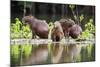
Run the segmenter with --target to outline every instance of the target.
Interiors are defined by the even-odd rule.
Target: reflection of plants
[[[29,44],[27,45],[11,45],[11,62],[13,65],[20,64],[20,59],[24,58],[28,58],[30,55],[32,51],[32,45]],[[22,47],[20,48],[19,46],[20,46]],[[22,54],[22,58],[21,56]],[[22,50],[21,51],[21,49],[22,49]]]
[[[84,44],[86,45],[82,44],[85,46],[82,46],[80,55],[81,57],[81,61],[94,61],[95,59],[93,55],[95,53],[95,49],[93,52],[92,49],[93,49],[95,45],[93,44]]]
[[[32,34],[30,29],[29,26],[30,25],[26,25],[22,24],[22,23],[17,17],[15,20],[15,23],[12,23],[11,26],[11,38],[31,38]]]
[[[14,64],[18,63],[16,64],[18,64],[19,60],[18,62],[19,58],[19,52],[20,54],[19,50],[19,46],[17,45],[12,45],[11,48],[11,62]]]
[[[91,44],[90,43],[87,47],[88,57],[91,58],[92,51],[93,45]]]
[[[24,58],[25,56],[26,58],[30,56],[32,49],[32,45],[22,45],[23,54]]]

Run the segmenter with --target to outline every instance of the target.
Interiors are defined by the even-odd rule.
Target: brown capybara
[[[54,24],[54,28],[52,30],[51,37],[53,41],[60,41],[64,36],[63,30],[61,25],[57,20]]]
[[[69,34],[72,38],[78,38],[78,37],[82,32],[82,28],[78,25],[77,24],[73,25],[70,29]]]
[[[61,24],[64,34],[65,37],[69,36],[69,32],[71,26],[72,27],[75,23],[73,20],[69,19],[60,19],[59,21]]]
[[[34,16],[30,15],[29,16],[25,16],[22,18],[22,22],[28,23],[30,26],[31,31],[32,29],[32,37],[33,39],[35,34],[36,35],[40,37],[41,38],[45,38],[43,39],[48,38],[48,25],[45,20],[40,20],[35,18]]]

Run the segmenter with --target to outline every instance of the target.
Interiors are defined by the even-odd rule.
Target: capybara
[[[82,32],[82,28],[78,25],[77,24],[73,25],[70,29],[69,34],[72,38],[78,38],[78,37]]]
[[[51,37],[53,41],[60,41],[64,36],[63,30],[61,25],[59,21],[56,21],[54,24],[54,29],[53,27]]]
[[[71,26],[72,27],[75,23],[73,20],[69,19],[60,19],[59,21],[61,24],[64,34],[65,37],[69,36],[69,32]]]
[[[27,16],[24,16],[22,19],[22,21],[28,23],[30,26],[31,31],[32,29],[32,37],[33,39],[35,34],[36,35],[40,37],[41,38],[45,38],[43,39],[48,38],[48,25],[45,20],[40,20],[31,15]]]

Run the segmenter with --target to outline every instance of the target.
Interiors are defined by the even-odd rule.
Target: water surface
[[[18,45],[19,48],[20,46],[20,48],[17,60],[18,61],[14,62],[15,58],[12,57],[11,60],[11,65],[16,65],[14,66],[19,65],[17,66],[22,65],[32,65],[43,64],[47,64],[62,63],[68,63],[79,62],[83,62],[94,61],[95,59],[95,44],[89,44],[91,43],[87,44],[68,44],[54,43],[50,43],[48,44],[37,44],[39,45],[35,44],[30,44],[26,45],[31,47],[30,49],[30,53],[25,52],[27,53],[26,54],[27,56],[24,55],[24,52],[22,48],[22,45]],[[24,47],[25,49],[25,44]],[[13,56],[12,54],[11,56]]]

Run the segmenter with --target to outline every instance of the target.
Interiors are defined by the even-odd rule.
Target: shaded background
[[[62,18],[70,18],[74,20],[75,22],[74,17],[71,10],[69,6],[69,4],[63,4],[49,3],[36,2],[32,2],[20,1],[11,1],[11,22],[13,22],[14,21],[16,17],[20,19],[21,20],[24,15],[28,15],[31,14],[36,17],[36,18],[46,20],[49,24],[49,22],[53,22],[57,20],[60,20]],[[83,5],[75,5],[76,7],[74,9],[75,14],[77,15],[77,11],[78,13],[78,18],[82,13],[84,15],[84,19],[81,24],[82,27],[84,30],[84,26],[82,26],[83,25],[87,23],[85,22],[88,22],[90,18],[93,18],[94,26],[95,24],[95,6]]]

